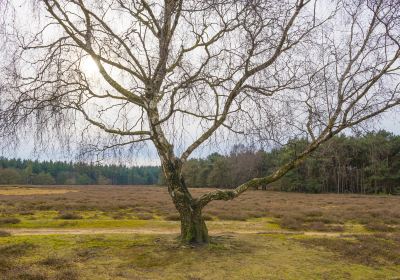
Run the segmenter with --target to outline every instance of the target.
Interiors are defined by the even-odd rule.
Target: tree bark
[[[181,241],[186,244],[204,244],[209,242],[208,230],[203,217],[202,216],[202,210],[203,206],[198,204],[196,200],[192,198],[190,193],[187,188],[181,173],[181,162],[177,161],[175,162],[167,161],[162,164],[168,187],[169,193],[178,212],[179,212],[181,224]]]
[[[195,209],[186,209],[186,211],[180,212],[181,220],[181,238],[182,242],[190,244],[204,244],[209,242],[208,230],[202,215],[201,209]]]
[[[202,207],[195,204],[195,201],[188,193],[179,191],[174,191],[171,195],[175,206],[178,211],[180,215],[181,227],[181,242],[188,244],[201,244],[208,243],[209,239],[208,234],[208,230],[203,217],[202,216]],[[179,188],[186,189],[186,187],[183,183]],[[176,188],[176,185],[173,187]]]

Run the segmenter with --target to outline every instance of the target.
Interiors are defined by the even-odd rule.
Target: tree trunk
[[[181,173],[181,162],[176,162],[167,161],[163,163],[163,170],[168,186],[168,190],[175,206],[180,215],[181,225],[181,239],[183,243],[190,244],[203,244],[209,242],[208,231],[203,217],[202,216],[202,206],[196,204],[196,200],[192,198],[190,193],[187,188]]]
[[[189,211],[180,212],[181,220],[181,239],[184,243],[195,244],[203,244],[209,242],[208,230],[203,217],[202,216],[201,210],[197,210],[187,209]]]

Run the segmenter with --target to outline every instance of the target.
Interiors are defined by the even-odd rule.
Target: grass
[[[218,279],[400,279],[400,197],[349,195],[315,195],[254,191],[250,191],[234,201],[212,203],[203,211],[212,237],[212,244],[204,247],[181,246],[177,240],[179,228],[179,218],[164,187],[140,187],[80,186],[64,187],[31,188],[25,195],[22,188],[0,188],[0,279],[59,279],[64,280],[87,279],[176,279],[193,280]],[[70,229],[68,234],[19,235],[17,230],[53,229]],[[85,229],[96,234],[71,234],[74,230]],[[102,233],[100,229],[117,229],[113,234]],[[137,234],[128,234],[122,229],[137,229]],[[207,190],[194,189],[194,197]],[[139,234],[140,230],[149,230],[147,234]],[[164,234],[154,234],[153,228]],[[33,194],[31,189],[42,190]],[[7,190],[7,196],[1,193]]]
[[[126,228],[139,227],[146,226],[149,222],[142,220],[117,220],[111,219],[107,220],[103,219],[69,220],[42,219],[41,219],[35,220],[24,220],[17,224],[8,224],[2,226],[9,228],[29,228],[33,229],[38,228]]]
[[[41,279],[59,279],[62,275],[72,277],[62,279],[95,279],[290,279],[394,279],[400,272],[400,267],[390,263],[386,263],[378,269],[366,263],[357,261],[352,255],[342,260],[341,253],[330,250],[320,250],[317,245],[304,244],[305,240],[283,235],[256,235],[220,236],[214,237],[210,246],[197,248],[183,247],[176,241],[175,236],[135,235],[118,235],[82,236],[14,236],[0,239],[0,256],[7,256],[8,266],[2,266],[3,276],[8,277],[16,271],[16,267],[24,268],[24,274],[12,279],[39,279],[34,277],[43,277]],[[313,238],[306,242],[315,242]]]
[[[302,242],[307,245],[319,247],[322,247],[338,254],[342,258],[344,258],[351,262],[362,264],[375,267],[380,267],[386,265],[400,265],[400,243],[398,242],[400,235],[393,237],[386,235],[381,236],[371,235],[360,235],[353,238],[344,239],[334,238],[317,238],[303,239]]]

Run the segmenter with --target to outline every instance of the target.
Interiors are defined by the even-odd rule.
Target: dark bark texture
[[[163,169],[166,180],[167,180],[168,190],[172,198],[174,204],[180,216],[181,226],[181,239],[183,243],[196,244],[208,243],[209,240],[207,227],[202,216],[202,206],[197,203],[197,202],[191,195],[187,188],[181,173],[181,163],[178,159],[174,162],[170,161],[165,161],[163,164]]]

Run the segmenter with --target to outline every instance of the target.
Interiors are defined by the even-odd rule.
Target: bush
[[[66,268],[62,270],[56,275],[56,280],[75,280],[79,279],[79,275],[76,269],[72,268]]]
[[[135,214],[136,217],[141,220],[149,220],[153,219],[153,215],[148,213],[139,213]]]
[[[21,220],[17,218],[11,217],[6,217],[4,218],[0,218],[0,225],[9,224],[17,224],[21,222]]]
[[[50,279],[47,274],[46,271],[37,270],[32,268],[24,267],[24,269],[16,268],[14,268],[7,272],[6,276],[7,277],[3,279],[11,279],[30,280],[46,280]]]
[[[0,230],[0,237],[7,237],[12,235],[9,233],[10,232]]]
[[[209,221],[213,220],[213,217],[212,216],[207,214],[203,214],[203,218],[205,221]]]
[[[341,225],[326,225],[325,223],[321,222],[310,222],[306,227],[307,230],[311,230],[327,232],[342,232],[344,231],[344,227]]]
[[[118,220],[123,219],[127,216],[126,215],[125,213],[121,213],[119,212],[114,214],[113,213],[112,218]]]
[[[225,211],[219,214],[218,213],[218,218],[222,220],[239,221],[245,221],[251,217],[248,214],[248,212],[242,212],[238,213],[226,212]]]
[[[32,211],[29,211],[25,210],[18,213],[21,215],[28,216],[29,215],[33,215],[36,214]]]
[[[172,221],[180,221],[180,215],[176,213],[171,213],[173,214],[167,214],[169,215],[165,216],[165,220]]]
[[[372,222],[365,225],[365,227],[369,230],[373,231],[386,232],[390,232],[395,231],[395,228],[389,226],[383,223],[376,223]]]
[[[15,256],[21,256],[25,255],[28,251],[36,247],[33,244],[25,242],[22,243],[12,244],[0,246],[0,259],[7,257],[7,258],[11,258]]]
[[[56,268],[60,267],[64,267],[70,263],[69,260],[55,256],[48,256],[48,257],[44,259],[39,262],[42,266],[43,265],[51,267],[56,267]]]
[[[79,214],[68,212],[64,212],[66,213],[61,213],[55,218],[60,219],[69,220],[82,219],[82,216],[78,215]]]
[[[400,245],[396,242],[387,242],[389,241],[376,238],[376,236],[370,236],[366,235],[364,236],[355,236],[355,240],[350,240],[331,238],[311,238],[299,240],[298,241],[306,245],[322,247],[339,254],[346,259],[355,263],[358,263],[370,266],[378,267],[382,265],[394,264],[396,265],[400,264]]]
[[[299,230],[303,229],[303,220],[301,219],[289,216],[284,216],[280,221],[279,223],[281,227],[286,228],[292,230]]]

